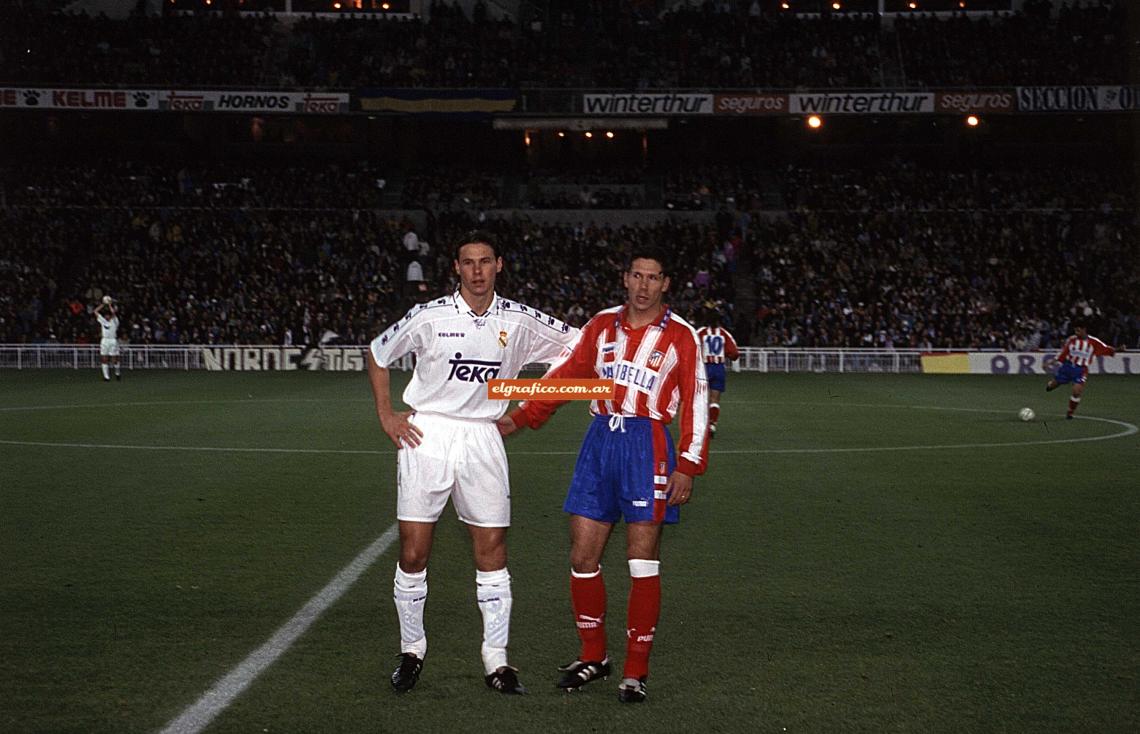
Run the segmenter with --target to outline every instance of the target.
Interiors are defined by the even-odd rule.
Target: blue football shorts
[[[726,368],[724,363],[706,363],[706,373],[709,390],[724,392],[726,387]]]
[[[623,518],[626,523],[647,522],[672,524],[679,521],[680,506],[668,506],[665,490],[668,479],[676,465],[673,441],[664,423],[648,418],[613,416],[596,416],[589,426],[579,453],[570,487],[563,508],[565,512],[612,524]]]
[[[1078,384],[1084,384],[1087,377],[1087,367],[1079,366],[1069,362],[1065,362],[1059,366],[1054,375],[1054,379],[1060,384],[1065,384],[1069,383]]]

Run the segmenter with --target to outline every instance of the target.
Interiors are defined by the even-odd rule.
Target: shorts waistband
[[[619,414],[595,414],[594,419],[608,422],[612,418],[620,416],[625,422],[632,422],[636,423],[645,422],[649,423],[656,422],[661,422],[652,418],[644,416],[634,416]]]
[[[604,422],[611,432],[616,432],[625,433],[627,424],[639,425],[641,424],[648,425],[661,422],[651,418],[642,416],[629,416],[618,413],[619,414],[601,415],[595,415],[594,420]]]
[[[473,418],[458,416],[436,412],[426,411],[414,411],[414,415],[422,415],[434,418],[440,418],[462,423],[477,424],[493,424],[498,418]]]

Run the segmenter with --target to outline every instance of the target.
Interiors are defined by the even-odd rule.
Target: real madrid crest
[[[504,329],[499,331],[498,339],[499,343],[502,348],[506,348],[508,343],[508,334]]]

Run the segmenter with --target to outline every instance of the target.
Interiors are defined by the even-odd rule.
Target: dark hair
[[[648,259],[656,261],[661,265],[662,271],[662,275],[668,277],[669,274],[668,263],[665,252],[662,248],[655,245],[636,244],[631,248],[627,262],[627,271],[631,269],[634,261],[638,259]]]
[[[465,234],[458,242],[455,246],[454,253],[454,259],[458,262],[460,249],[466,244],[479,243],[484,244],[491,248],[495,259],[501,256],[499,249],[493,237],[489,231],[483,230],[474,230]]]

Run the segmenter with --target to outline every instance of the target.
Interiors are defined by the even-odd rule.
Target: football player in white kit
[[[427,569],[435,526],[450,496],[459,518],[469,528],[476,567],[477,599],[483,622],[482,658],[487,686],[503,693],[525,693],[514,668],[507,664],[507,647],[512,596],[507,565],[506,536],[510,520],[508,461],[495,421],[504,414],[509,401],[488,400],[486,381],[493,378],[514,378],[527,363],[553,361],[577,339],[578,330],[529,307],[496,295],[494,287],[503,262],[489,234],[474,231],[457,247],[453,265],[461,283],[452,295],[418,305],[371,342],[368,370],[382,429],[397,447],[397,518],[399,522],[400,552],[394,580],[394,598],[401,635],[400,662],[390,680],[397,693],[411,690],[418,680],[428,647],[423,623],[427,589]],[[410,352],[418,359],[402,400],[412,409],[401,413],[392,408],[388,367]]]
[[[104,296],[100,305],[96,307],[94,313],[101,328],[100,353],[101,368],[104,381],[110,381],[109,363],[113,362],[116,380],[121,380],[120,353],[117,337],[119,322],[116,309],[110,296]],[[108,309],[110,318],[105,317],[102,312],[104,308]]]

